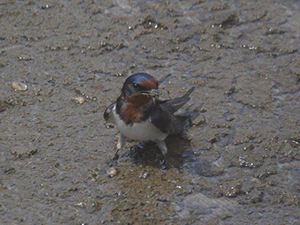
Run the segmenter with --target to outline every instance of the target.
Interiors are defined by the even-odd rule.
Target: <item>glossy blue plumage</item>
[[[154,78],[150,75],[146,73],[137,73],[133,75],[129,77],[128,77],[124,83],[124,86],[127,86],[132,83],[138,83],[143,80],[151,79]]]

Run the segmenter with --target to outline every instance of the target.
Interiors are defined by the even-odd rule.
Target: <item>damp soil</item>
[[[300,188],[300,59],[299,55],[300,25],[300,2],[295,0],[237,1],[209,1],[203,0],[177,1],[105,1],[83,0],[37,1],[33,0],[19,1],[1,0],[0,5],[0,211],[1,224],[299,224],[300,216],[299,200]],[[120,93],[120,89],[127,76],[140,71],[147,72],[162,80],[161,88],[165,94],[162,98],[175,97],[184,94],[191,86],[195,87],[191,100],[178,114],[189,114],[191,119],[184,134],[168,138],[167,169],[161,166],[162,155],[153,143],[128,142],[115,167],[114,176],[110,177],[106,172],[116,149],[117,129],[105,123],[102,115],[105,109]],[[14,81],[28,85],[26,90],[15,91],[11,86]]]

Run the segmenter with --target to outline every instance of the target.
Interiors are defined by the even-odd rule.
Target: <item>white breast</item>
[[[167,134],[162,132],[151,123],[150,119],[147,120],[143,122],[133,124],[132,126],[130,125],[126,125],[116,112],[115,108],[114,106],[113,113],[114,117],[114,121],[117,127],[122,134],[129,139],[134,140],[148,141],[149,140],[155,141],[156,140],[163,140],[169,135]]]

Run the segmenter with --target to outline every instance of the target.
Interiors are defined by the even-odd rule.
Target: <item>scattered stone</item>
[[[75,102],[79,104],[81,104],[85,103],[86,99],[85,101],[85,98],[80,96],[81,97],[78,97],[74,98]]]
[[[13,82],[11,86],[12,86],[12,88],[16,91],[27,91],[28,90],[28,86],[26,84],[19,82]]]
[[[106,171],[109,176],[112,177],[119,175],[118,174],[118,172],[116,168],[112,167],[108,168],[110,169],[106,169],[108,170]]]

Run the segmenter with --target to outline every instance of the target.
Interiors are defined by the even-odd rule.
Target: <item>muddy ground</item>
[[[137,1],[121,0],[107,1],[85,0],[34,1],[0,0],[0,212],[1,224],[299,224],[300,216],[299,200],[300,188],[300,93],[299,89],[300,79],[300,2],[295,0],[237,1],[210,1],[202,0],[180,1]],[[189,113],[192,117],[190,127],[183,135],[168,138],[169,152],[167,156],[171,166],[164,170],[160,165],[161,153],[154,144],[132,142],[127,145],[115,167],[119,172],[117,176],[111,178],[106,174],[107,164],[113,156],[116,147],[115,138],[117,130],[105,122],[102,116],[105,109],[120,93],[120,89],[127,76],[140,71],[148,72],[159,79],[172,75],[161,84],[161,88],[172,97],[181,95],[192,86],[196,87],[190,101],[180,113]],[[13,81],[22,82],[28,86],[28,91],[15,91],[11,86]],[[86,100],[82,105],[74,101],[75,97],[82,97]]]

